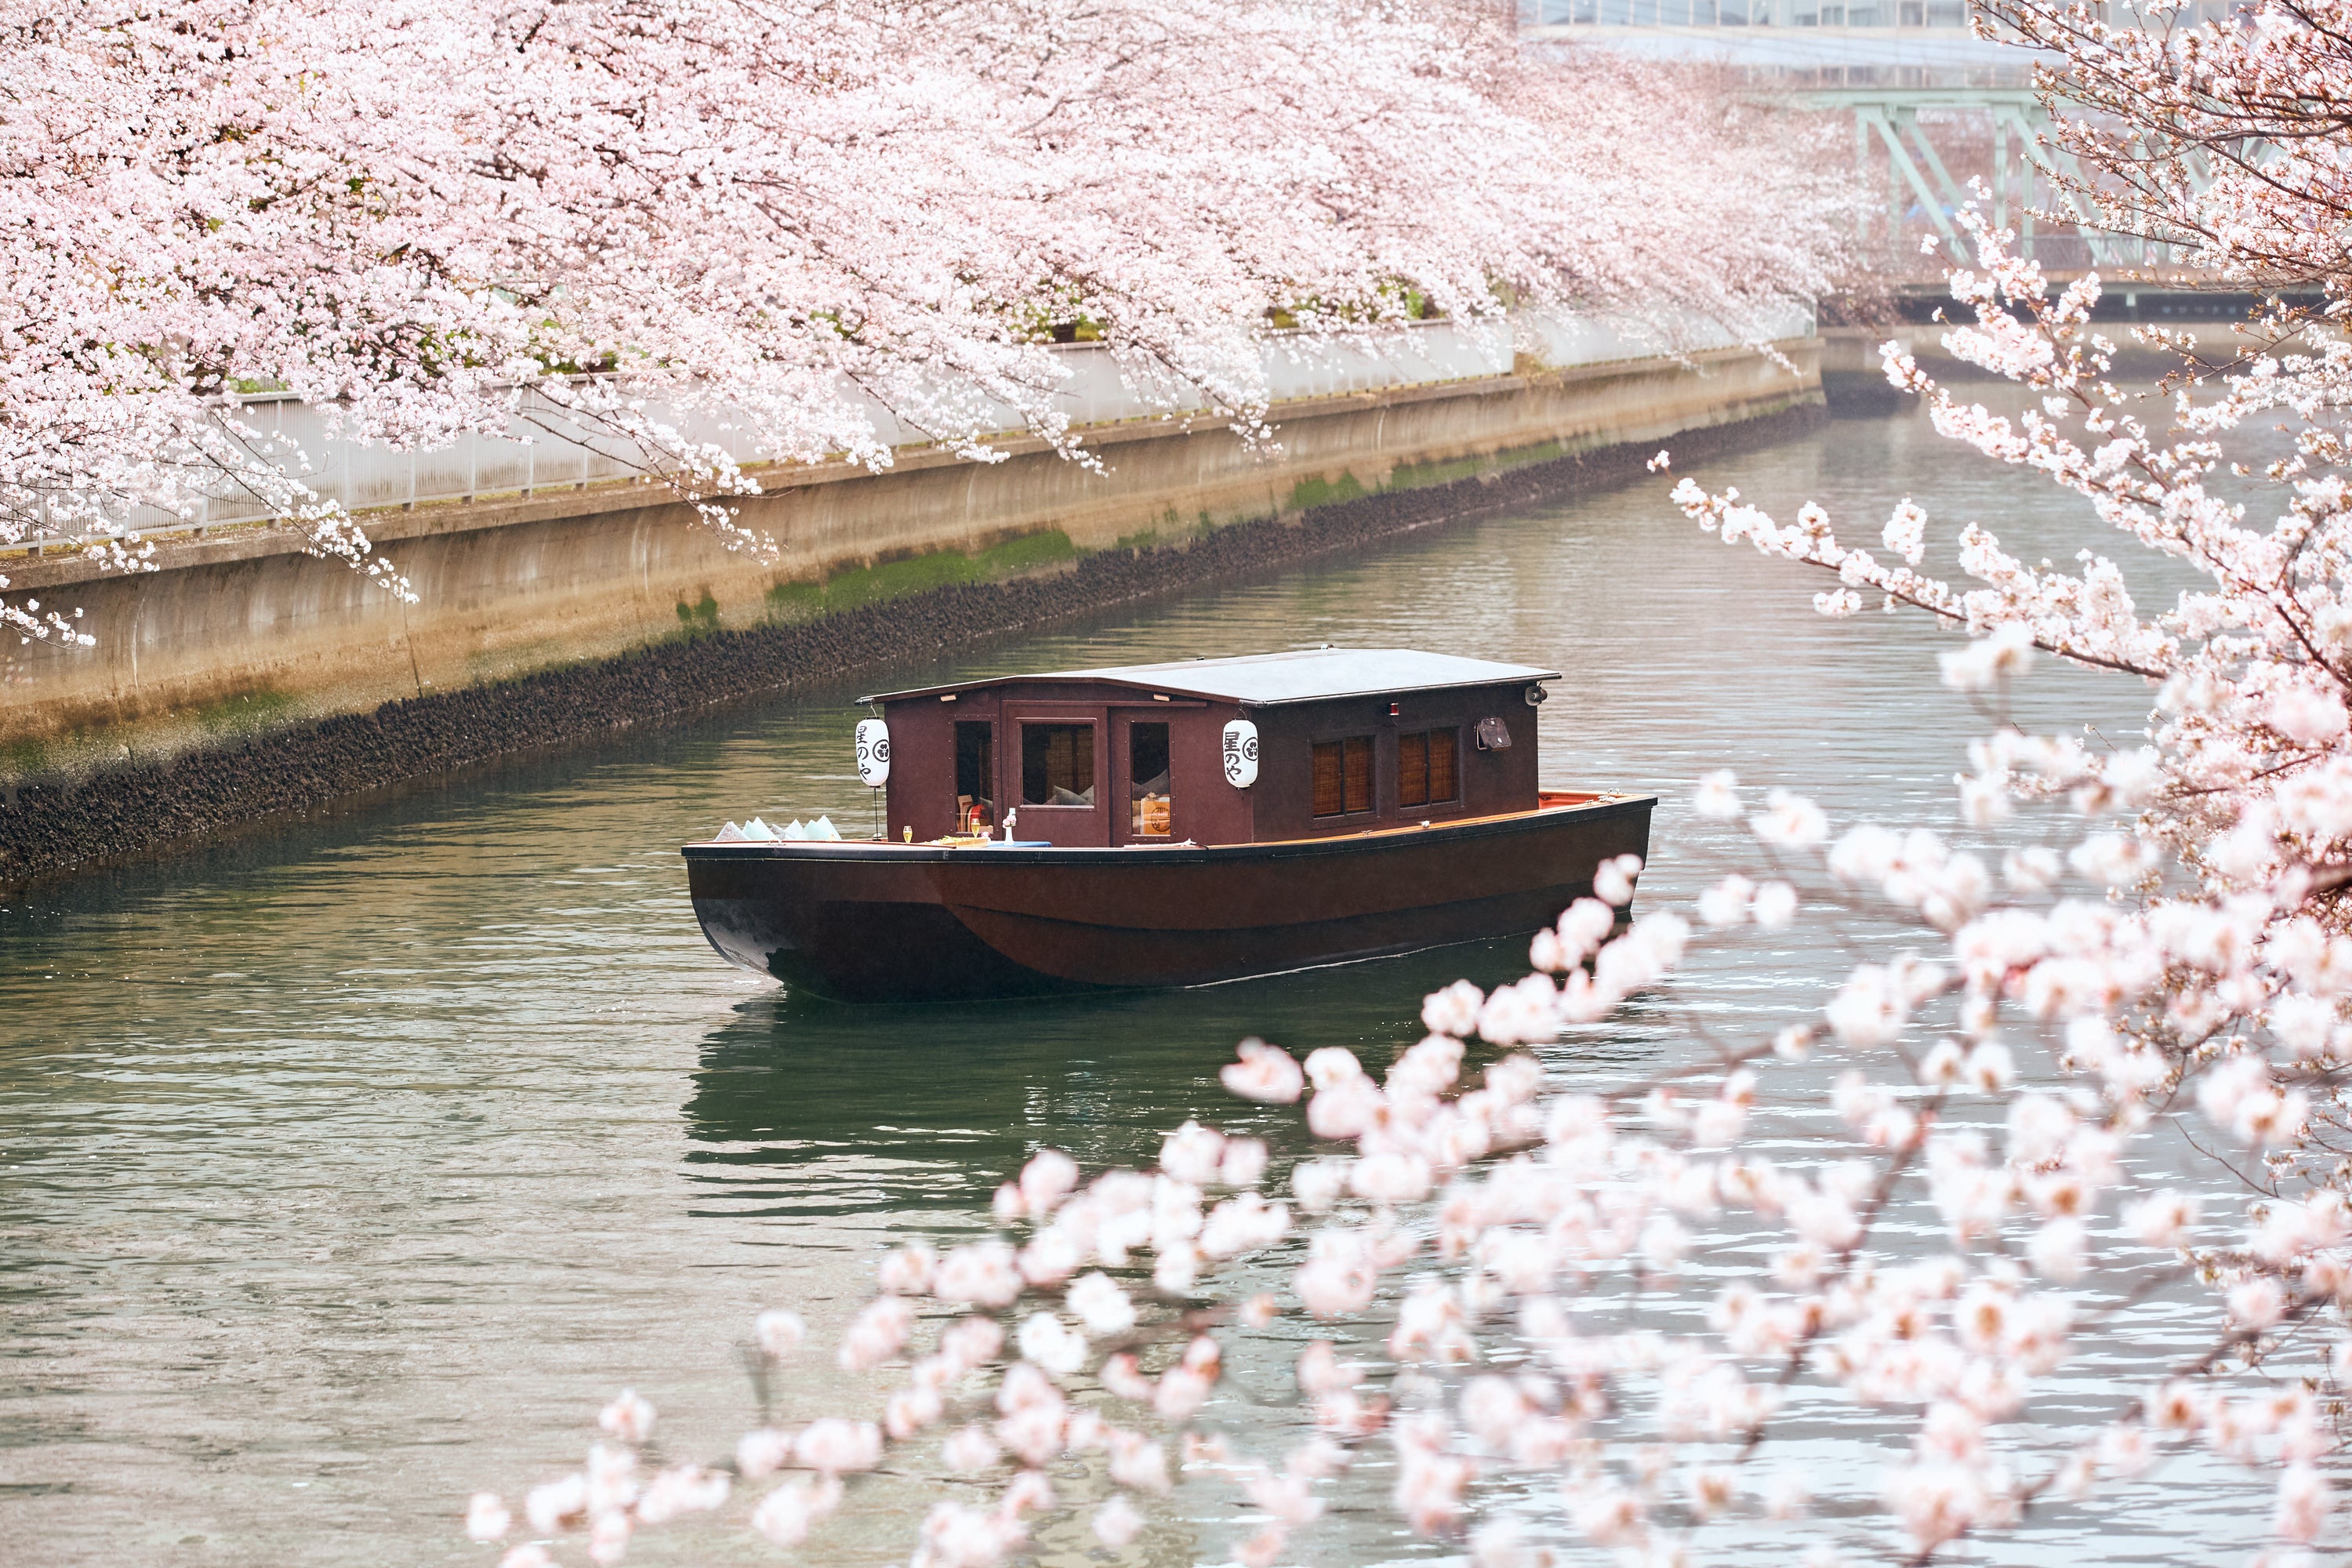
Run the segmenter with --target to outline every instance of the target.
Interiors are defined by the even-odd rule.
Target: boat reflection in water
[[[710,841],[685,847],[694,907],[711,944],[729,960],[824,995],[850,1001],[932,1001],[1217,982],[1536,931],[1591,888],[1597,867],[1618,855],[1645,856],[1654,796],[1539,790],[1535,712],[1555,671],[1414,651],[1326,649],[997,679],[870,697],[882,717],[860,726],[860,772],[887,792],[887,835],[869,841]]]
[[[705,1037],[684,1110],[699,1207],[713,1212],[865,1219],[886,1215],[891,1226],[944,1234],[986,1226],[990,1194],[1046,1139],[1090,1169],[1150,1165],[1171,1130],[1194,1117],[1265,1140],[1279,1159],[1315,1152],[1297,1106],[1264,1106],[1233,1097],[1216,1078],[1240,1037],[1262,1035],[1300,1053],[1330,1043],[1353,1047],[1375,1077],[1423,1031],[1417,1016],[1424,994],[1462,977],[1492,987],[1526,973],[1526,944],[1516,937],[1274,978],[1183,990],[1107,992],[995,1005],[846,1009],[785,990],[750,996]],[[1648,1061],[1658,1046],[1640,1024],[1579,1043],[1580,1062]]]

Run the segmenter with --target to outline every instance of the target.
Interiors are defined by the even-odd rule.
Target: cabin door
[[[1013,837],[1024,841],[1042,840],[1071,847],[1107,847],[1112,842],[1109,826],[1114,805],[1123,805],[1113,784],[1107,711],[1060,705],[1008,705],[1003,744],[1004,798],[1018,808]]]
[[[992,721],[959,721],[954,723],[955,831],[992,831],[1001,820],[997,801],[997,772],[995,759],[995,723]]]
[[[1118,793],[1124,814],[1115,826],[1121,831],[1121,842],[1151,844],[1172,842],[1174,826],[1171,724],[1164,708],[1147,719],[1121,719],[1124,743],[1121,749],[1123,789]]]

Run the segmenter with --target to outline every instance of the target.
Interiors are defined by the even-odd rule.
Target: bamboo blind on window
[[[1399,800],[1402,806],[1417,806],[1454,802],[1458,797],[1458,728],[1444,728],[1399,736],[1398,749]]]
[[[1313,772],[1312,815],[1321,818],[1371,811],[1372,738],[1352,737],[1344,740],[1318,743],[1312,747]]]
[[[1340,815],[1344,810],[1344,774],[1341,745],[1337,742],[1314,744],[1312,751],[1312,815],[1318,817]]]

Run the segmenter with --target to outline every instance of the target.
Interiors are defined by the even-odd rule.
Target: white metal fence
[[[566,424],[552,404],[526,402],[504,437],[469,435],[448,446],[423,451],[397,451],[330,436],[318,410],[291,397],[248,399],[242,411],[246,422],[278,440],[272,455],[312,491],[353,511],[571,489],[632,479],[641,463],[614,444],[551,434],[530,417],[537,406],[559,427]],[[1265,369],[1275,407],[1297,400],[1508,374],[1515,363],[1513,331],[1503,324],[1423,323],[1369,344],[1275,338],[1265,350]],[[1565,368],[1739,346],[1742,339],[1714,326],[1670,322],[1665,330],[1628,321],[1528,317],[1517,323],[1546,364]],[[1068,374],[1055,396],[1072,424],[1082,426],[1203,410],[1206,402],[1186,387],[1155,400],[1129,384],[1107,347],[1081,342],[1054,349]],[[224,486],[186,519],[154,510],[136,510],[107,526],[42,542],[66,547],[131,532],[152,536],[268,520],[271,509],[250,495]],[[771,458],[748,432],[715,416],[676,420],[682,435],[719,447],[741,465]],[[928,439],[877,405],[867,409],[879,437],[893,447],[925,445]],[[1775,340],[1811,335],[1811,312],[1793,307],[1764,334]],[[1019,424],[1003,409],[1007,430]]]

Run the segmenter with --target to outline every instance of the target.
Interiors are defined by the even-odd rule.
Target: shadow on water
[[[1087,1165],[1149,1162],[1170,1126],[1211,1112],[1223,1127],[1265,1137],[1280,1154],[1306,1150],[1295,1108],[1257,1108],[1224,1093],[1215,1077],[1240,1038],[1255,1033],[1304,1051],[1326,1045],[1348,1046],[1376,1073],[1420,1034],[1419,997],[1463,975],[1490,986],[1524,972],[1523,937],[1193,989],[948,1006],[855,1006],[772,992],[745,1001],[706,1040],[684,1114],[694,1148],[688,1159],[734,1209],[822,1215],[889,1206],[927,1226],[951,1213],[964,1224],[985,1206],[993,1185],[1044,1143],[1065,1148]],[[845,1162],[856,1171],[836,1181],[827,1168]]]

